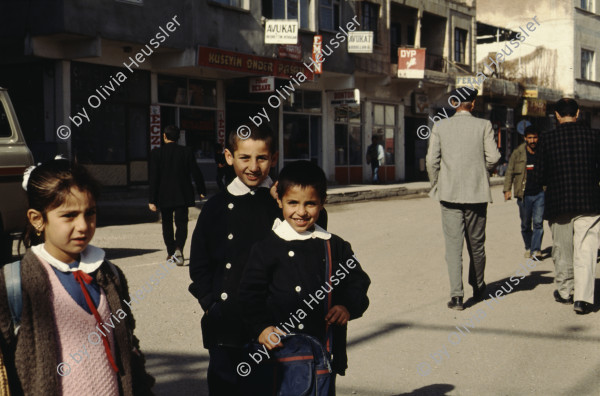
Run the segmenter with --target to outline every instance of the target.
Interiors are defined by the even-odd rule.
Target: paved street
[[[519,227],[518,209],[515,201],[503,202],[500,185],[492,188],[495,203],[488,207],[486,284],[490,293],[503,287],[510,293],[497,302],[480,303],[461,312],[446,309],[449,285],[444,255],[439,204],[428,198],[382,200],[328,206],[330,230],[352,243],[354,251],[373,281],[369,293],[371,304],[364,317],[351,323],[349,329],[349,368],[346,376],[338,379],[338,395],[545,395],[600,395],[600,320],[597,312],[586,316],[576,316],[571,307],[555,303],[553,297],[553,264],[549,257],[530,269],[531,273],[516,285],[509,280],[525,262]],[[202,348],[200,327],[201,309],[186,289],[190,282],[187,267],[173,269],[133,307],[137,323],[136,333],[148,358],[148,368],[157,379],[156,391],[157,395],[206,395],[207,352]],[[131,295],[146,283],[165,259],[160,223],[100,227],[92,243],[105,249],[109,258],[123,269],[129,281]],[[547,226],[543,246],[547,258],[551,242],[551,235]],[[188,245],[183,253],[187,256],[195,220],[189,223]],[[472,294],[464,271],[465,301]],[[600,300],[600,283],[596,280],[596,311]]]

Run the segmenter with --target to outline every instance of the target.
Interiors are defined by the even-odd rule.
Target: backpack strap
[[[115,276],[118,281],[120,282],[120,277],[116,267],[113,263],[108,260],[104,260],[106,261],[108,265],[111,269]]]
[[[325,280],[329,287],[330,292],[327,293],[326,306],[326,313],[328,313],[331,308],[332,304],[332,287],[330,279],[331,279],[332,273],[331,245],[330,240],[325,240],[326,260],[326,269],[325,274],[326,280]],[[326,339],[327,337],[326,346],[326,350],[330,355],[332,351],[332,332],[330,324],[326,324]]]
[[[15,335],[17,335],[20,325],[22,310],[22,293],[21,282],[20,261],[15,261],[15,262],[4,265],[3,270],[5,279],[5,283],[7,291],[8,303],[14,328]]]

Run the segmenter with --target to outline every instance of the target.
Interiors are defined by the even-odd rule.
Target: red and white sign
[[[278,58],[286,58],[299,61],[302,60],[302,48],[301,44],[283,44],[279,45],[278,52]]]
[[[217,142],[221,144],[224,148],[225,144],[225,134],[226,136],[225,119],[224,110],[217,110]]]
[[[313,45],[312,58],[315,64],[314,74],[322,74],[322,64],[323,60],[322,53],[322,35],[314,35]]]
[[[150,108],[150,150],[161,146],[161,129],[160,105],[151,105]]]
[[[269,77],[249,78],[249,93],[263,93],[274,92],[275,88],[275,80],[273,76],[267,76]]]
[[[404,48],[398,48],[398,78],[409,78],[420,79],[424,78],[425,58],[426,49]]]

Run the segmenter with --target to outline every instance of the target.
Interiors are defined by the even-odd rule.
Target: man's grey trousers
[[[468,252],[470,257],[469,274],[469,283],[475,290],[484,286],[484,273],[486,261],[485,248],[485,234],[487,210],[487,203],[464,204],[460,203],[452,203],[441,201],[442,225],[445,241],[446,259],[450,283],[450,297],[464,297],[462,278],[462,263],[463,241],[466,240]]]

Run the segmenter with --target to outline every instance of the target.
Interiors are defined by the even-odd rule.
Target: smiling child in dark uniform
[[[192,280],[189,290],[198,300],[205,314],[202,319],[203,346],[209,350],[208,384],[210,396],[222,395],[231,396],[244,394],[235,368],[243,357],[241,348],[249,341],[243,325],[240,305],[237,293],[240,279],[252,245],[267,236],[275,219],[281,213],[269,190],[273,183],[269,176],[269,171],[277,163],[276,140],[271,128],[264,126],[252,128],[250,136],[243,140],[235,133],[230,134],[225,155],[228,164],[233,166],[237,177],[228,185],[226,190],[211,197],[202,209],[192,239],[190,261],[190,276]]]
[[[347,322],[362,316],[370,303],[366,293],[371,281],[362,269],[348,242],[328,232],[316,224],[326,199],[326,176],[318,166],[308,161],[298,161],[285,166],[279,175],[277,189],[279,206],[282,210],[285,221],[275,220],[272,231],[266,239],[255,244],[248,260],[240,286],[239,297],[242,302],[245,318],[254,336],[270,351],[282,344],[273,345],[274,334],[268,338],[271,333],[285,334],[291,332],[308,334],[318,339],[326,346],[326,326],[331,325],[332,335],[333,373],[344,375],[347,365],[346,344]],[[331,276],[325,275],[327,240],[331,248]],[[328,308],[324,297],[328,292],[332,293],[332,308]],[[333,378],[330,395],[335,395],[335,377]]]

